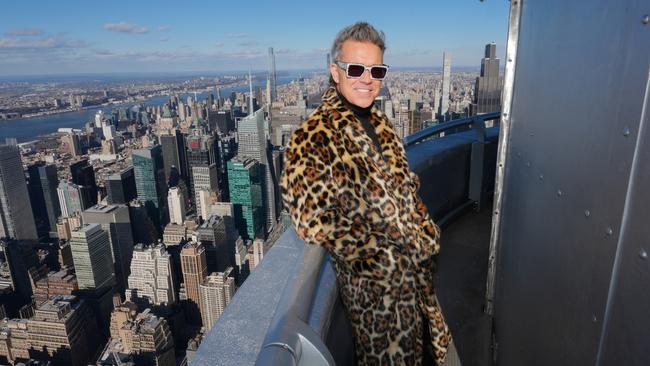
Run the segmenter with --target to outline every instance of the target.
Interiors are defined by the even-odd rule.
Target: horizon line
[[[0,74],[0,78],[39,77],[53,77],[76,76],[98,76],[121,75],[130,75],[134,74],[145,75],[176,75],[180,76],[190,74],[194,75],[201,74],[211,75],[212,74],[247,74],[249,70],[224,70],[220,71],[214,70],[198,70],[196,71],[102,71],[92,72],[70,73],[26,74]],[[438,69],[442,70],[442,66],[395,66],[390,69],[397,70],[424,69]],[[313,68],[292,68],[288,69],[278,69],[277,72],[308,71],[320,71],[325,72],[325,69]],[[452,69],[457,68],[466,69],[470,68],[475,69],[480,69],[480,66],[457,65],[457,66],[452,65]],[[261,73],[265,73],[269,71],[265,69],[259,69],[257,70],[252,70],[252,74]]]

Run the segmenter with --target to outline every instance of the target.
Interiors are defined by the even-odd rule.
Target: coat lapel
[[[336,127],[345,134],[344,138],[348,139],[351,144],[364,153],[366,164],[374,166],[391,186],[402,183],[402,177],[408,177],[408,167],[401,142],[394,132],[386,116],[375,107],[372,108],[369,120],[374,127],[381,146],[381,151],[378,151],[372,139],[368,136],[360,122],[356,118],[351,110],[346,107],[338,97],[335,88],[331,87],[325,93],[322,98],[323,102],[332,112],[331,117]],[[349,115],[349,118],[342,118],[343,115]]]

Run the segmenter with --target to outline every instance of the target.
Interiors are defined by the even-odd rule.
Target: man
[[[409,170],[403,146],[385,115],[373,106],[389,67],[383,64],[384,36],[367,23],[361,22],[343,29],[333,42],[330,87],[323,95],[321,105],[294,133],[287,148],[285,170],[281,181],[283,200],[298,234],[306,243],[325,247],[331,255],[342,300],[354,332],[358,364],[410,365],[421,364],[423,360],[423,332],[428,331],[435,360],[439,365],[444,363],[451,336],[435,296],[432,281],[432,258],[439,250],[439,229],[433,222],[417,193],[419,178]]]

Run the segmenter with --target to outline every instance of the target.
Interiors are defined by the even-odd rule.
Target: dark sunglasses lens
[[[371,76],[376,79],[382,79],[386,76],[387,70],[387,68],[379,66],[375,66],[371,68]]]
[[[359,77],[364,73],[365,69],[362,65],[349,64],[347,70],[348,76],[353,77]]]

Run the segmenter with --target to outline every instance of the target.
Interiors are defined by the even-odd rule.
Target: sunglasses
[[[348,63],[340,61],[335,61],[336,65],[342,69],[344,69],[348,78],[359,78],[363,75],[366,70],[369,70],[370,72],[371,79],[376,80],[383,80],[387,73],[389,66],[387,65],[378,65],[366,66],[362,64],[354,63]]]

